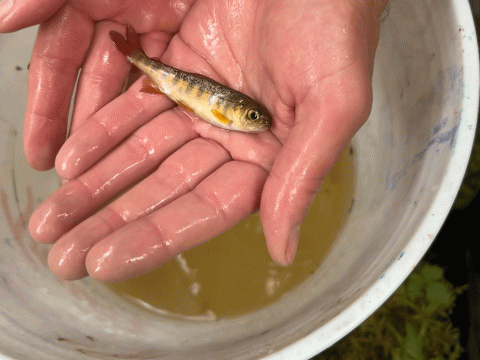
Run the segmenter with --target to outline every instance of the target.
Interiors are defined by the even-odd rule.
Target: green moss
[[[367,360],[429,360],[458,359],[463,351],[459,341],[459,330],[453,327],[449,318],[454,306],[456,296],[465,290],[466,286],[456,288],[443,278],[443,269],[438,266],[425,263],[418,266],[405,282],[401,285],[388,301],[348,336],[313,359],[318,360]]]

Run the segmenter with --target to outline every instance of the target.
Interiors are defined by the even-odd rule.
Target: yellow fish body
[[[240,92],[236,91],[202,75],[185,72],[147,57],[141,49],[138,36],[130,25],[127,25],[127,41],[116,31],[110,31],[110,37],[120,51],[126,56],[127,60],[146,74],[157,91],[149,91],[147,86],[145,91],[163,93],[185,109],[194,113],[211,124],[225,129],[246,132],[260,132],[268,130],[271,125],[271,115],[267,109],[250,97]]]

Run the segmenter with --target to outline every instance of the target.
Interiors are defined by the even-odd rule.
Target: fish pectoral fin
[[[160,90],[159,91],[158,87],[147,77],[143,79],[142,86],[139,92],[143,92],[152,94],[156,94],[160,95],[164,93]]]
[[[231,123],[231,121],[218,111],[216,109],[212,109],[211,111],[214,116],[223,124],[227,126],[229,126]]]

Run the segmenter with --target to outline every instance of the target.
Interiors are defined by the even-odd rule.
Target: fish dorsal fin
[[[152,82],[147,76],[146,78],[144,78],[142,82],[142,86],[140,90],[142,92],[153,94],[157,94],[160,95],[164,93],[162,91],[158,89],[157,85]]]

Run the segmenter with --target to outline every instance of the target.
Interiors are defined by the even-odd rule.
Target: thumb
[[[260,204],[260,215],[268,249],[273,260],[282,265],[288,265],[293,261],[296,251],[301,224],[309,207],[320,188],[324,179],[331,169],[345,147],[359,128],[366,120],[370,111],[372,99],[370,74],[365,70],[354,67],[325,79],[314,86],[308,94],[295,109],[295,123],[279,154],[265,183]]]
[[[67,0],[0,0],[0,33],[12,32],[38,24],[43,22],[55,14],[64,4]]]

